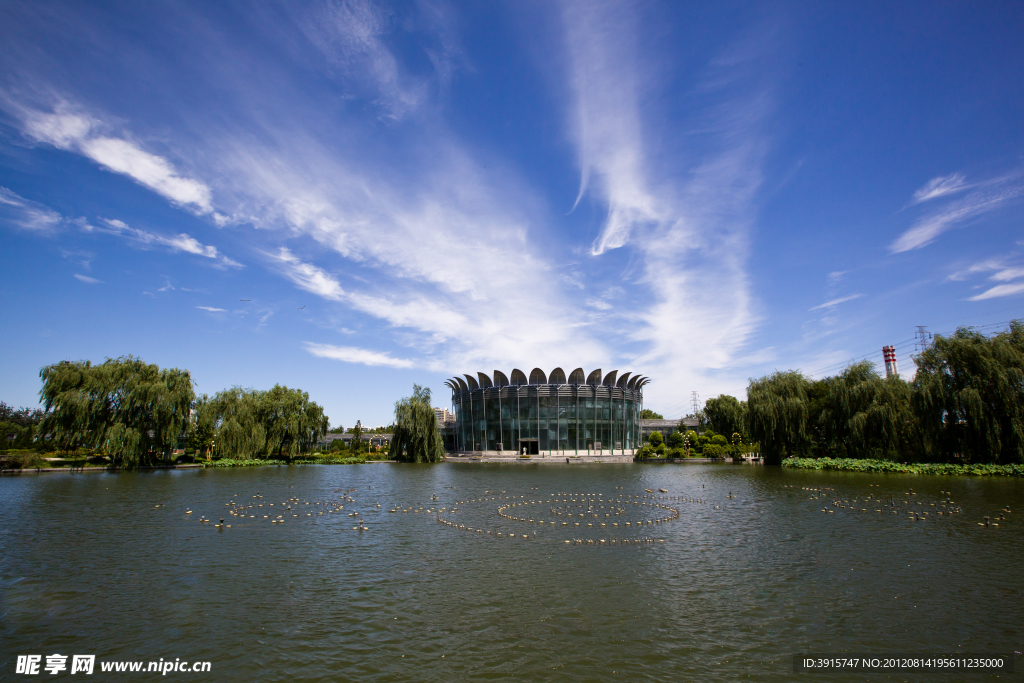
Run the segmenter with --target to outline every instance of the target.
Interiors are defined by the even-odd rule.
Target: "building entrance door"
[[[539,440],[535,438],[521,438],[519,441],[520,454],[531,455],[539,455]],[[524,449],[526,453],[523,453]]]

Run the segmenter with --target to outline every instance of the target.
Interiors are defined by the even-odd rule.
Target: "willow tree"
[[[249,458],[291,457],[312,450],[313,446],[330,426],[322,407],[309,399],[308,393],[276,384],[272,389],[265,391],[235,387],[220,392],[213,397],[200,402],[196,424],[211,424],[217,453],[222,457]]]
[[[783,458],[803,451],[807,445],[807,393],[809,382],[800,372],[790,371],[777,373],[757,380],[751,380],[748,389],[746,424],[750,436],[753,441],[759,442],[766,464],[779,464]]]
[[[413,384],[413,395],[397,401],[395,405],[395,422],[391,450],[392,458],[407,462],[438,462],[444,459],[445,451],[442,437],[438,429],[436,416],[431,405],[431,394],[430,389]]]
[[[162,369],[130,355],[95,365],[88,361],[63,362],[45,367],[39,372],[44,386],[39,393],[46,412],[39,431],[49,436],[63,452],[88,447],[105,450],[119,466],[132,469],[144,464],[152,457],[171,450],[188,429],[194,391],[189,372],[175,368]]]
[[[1024,462],[1024,323],[1014,320],[1007,331],[988,337],[971,329],[961,328],[949,337],[936,336],[932,345],[915,359],[918,369],[913,385],[913,401],[914,409],[933,459],[1006,464]]]
[[[907,382],[895,377],[883,379],[869,360],[849,366],[841,375],[825,379],[827,390],[818,422],[821,449],[826,453],[843,457],[873,457],[893,459],[899,456],[907,456],[916,459],[921,455],[918,443],[916,424],[911,408],[911,390]]]
[[[709,399],[705,403],[704,412],[708,422],[715,432],[729,436],[735,433],[743,433],[745,428],[743,421],[745,405],[733,396],[723,394],[718,397]]]

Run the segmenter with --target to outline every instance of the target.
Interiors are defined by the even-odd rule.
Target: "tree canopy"
[[[88,361],[64,362],[44,367],[39,373],[43,383],[40,394],[46,413],[39,430],[55,442],[60,450],[71,451],[83,446],[105,449],[113,457],[115,464],[128,468],[137,468],[151,458],[169,451],[187,431],[194,394],[190,373],[174,368],[164,370],[130,355],[95,365]]]
[[[652,410],[644,408],[641,412],[640,419],[664,419],[663,415],[657,413]]]
[[[705,402],[704,412],[707,423],[717,433],[730,435],[734,433],[744,433],[744,413],[747,405],[731,395],[722,394],[718,397],[709,399]]]
[[[397,401],[395,405],[395,422],[390,454],[395,459],[407,462],[438,462],[443,460],[445,456],[443,440],[437,426],[437,419],[431,405],[431,389],[414,384],[412,396]]]
[[[246,459],[253,458],[257,459],[294,457],[301,452],[308,452],[327,431],[330,425],[322,407],[309,399],[308,393],[276,384],[272,389],[265,391],[235,387],[220,392],[211,398],[202,396],[197,406],[197,427],[212,430],[217,453],[222,457]]]
[[[786,456],[803,455],[900,460],[911,462],[949,462],[1011,464],[1024,462],[1024,324],[1014,320],[1006,330],[990,337],[964,327],[947,337],[936,335],[932,344],[914,359],[918,370],[911,383],[896,377],[882,378],[870,361],[853,364],[837,376],[812,381],[796,371],[781,372],[749,382],[745,421],[750,437],[759,442],[767,463],[776,463]]]

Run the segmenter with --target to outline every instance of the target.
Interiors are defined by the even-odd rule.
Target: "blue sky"
[[[5,317],[0,399],[19,406],[36,404],[39,367],[58,361],[135,355],[153,363],[190,369],[200,392],[279,383],[307,390],[337,424],[383,424],[414,382],[433,388],[438,406],[448,404],[444,379],[456,373],[584,367],[647,374],[646,405],[674,418],[688,411],[690,392],[743,395],[749,378],[793,368],[819,378],[862,356],[881,363],[881,345],[896,344],[903,374],[911,370],[915,325],[937,333],[1024,317],[1024,7],[1019,3],[714,3],[652,2],[381,3],[354,1],[300,3],[114,3],[6,2],[0,5],[0,227]]]

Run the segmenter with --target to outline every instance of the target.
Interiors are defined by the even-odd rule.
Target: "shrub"
[[[649,458],[653,456],[655,452],[651,446],[647,445],[639,449],[636,454],[635,458]]]
[[[664,443],[664,438],[660,432],[655,431],[649,436],[648,441],[652,447],[656,448]]]
[[[655,448],[655,452],[659,457],[663,457],[666,452],[666,448],[664,443],[659,443]]]
[[[702,434],[702,435],[707,437],[710,439],[716,436],[716,433],[712,430],[710,429],[706,429]]]
[[[704,456],[710,458],[718,458],[723,457],[726,448],[717,444],[709,444],[703,448],[703,452]]]
[[[682,446],[684,439],[684,435],[680,432],[677,431],[670,434],[667,440],[667,445],[671,448],[678,448]]]
[[[728,442],[727,438],[723,435],[718,434],[711,437],[711,443],[722,446],[727,446]]]

